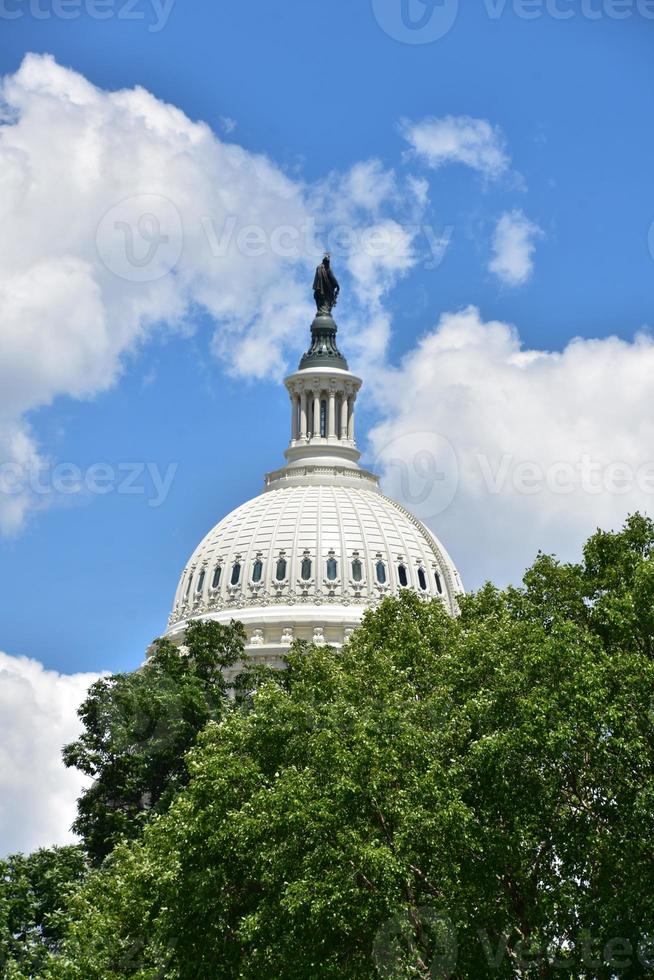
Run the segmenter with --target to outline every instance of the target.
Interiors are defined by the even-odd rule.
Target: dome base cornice
[[[289,466],[273,472],[266,474],[264,492],[290,487],[325,485],[360,488],[379,492],[379,478],[373,473],[358,467],[341,465],[331,465],[320,463]]]

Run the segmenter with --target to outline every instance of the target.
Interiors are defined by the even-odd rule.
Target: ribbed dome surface
[[[409,587],[427,596],[441,596],[451,612],[455,610],[455,595],[462,590],[457,573],[443,546],[420,522],[392,500],[373,490],[341,486],[308,485],[274,490],[257,497],[233,511],[210,532],[195,551],[180,580],[170,625],[204,612],[281,604],[309,603],[315,605],[327,603],[372,605],[385,595]]]

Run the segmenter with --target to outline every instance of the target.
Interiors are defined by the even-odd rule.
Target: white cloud
[[[75,816],[77,797],[89,781],[75,770],[65,769],[61,759],[61,747],[77,737],[82,728],[76,712],[88,688],[97,678],[96,674],[63,675],[47,670],[37,661],[0,653],[0,855],[21,851],[28,852],[42,846],[61,845],[75,840],[69,829]]]
[[[511,286],[523,285],[532,275],[534,266],[533,255],[535,248],[535,240],[543,235],[542,229],[536,224],[529,220],[522,210],[513,210],[502,215],[498,221],[493,235],[492,248],[493,256],[487,268],[505,284]]]
[[[569,560],[578,558],[582,541],[598,527],[619,527],[626,515],[637,509],[652,512],[654,489],[654,404],[651,397],[651,379],[654,372],[654,341],[645,333],[628,342],[612,337],[599,340],[574,339],[560,352],[524,349],[515,328],[502,322],[483,322],[477,309],[472,308],[446,315],[405,359],[399,370],[379,373],[373,380],[375,396],[386,419],[371,433],[371,444],[387,479],[411,507],[440,535],[458,563],[467,587],[475,587],[488,577],[499,582],[518,581],[540,548]],[[453,490],[453,500],[443,497],[444,511],[437,513],[441,484],[428,485],[439,469],[444,472],[443,491]],[[403,465],[407,480],[392,480],[392,468]],[[433,449],[434,461],[415,451],[416,445]]]
[[[344,183],[351,203],[356,206],[362,207],[373,213],[378,211],[382,204],[397,194],[396,176],[393,170],[385,170],[380,161],[375,159],[355,164],[348,173]]]
[[[285,263],[292,309],[295,271],[304,260],[287,261],[269,252],[256,261],[239,247],[238,232],[248,224],[261,226],[268,235],[282,222],[298,225],[307,217],[300,184],[291,182],[268,160],[219,141],[204,124],[192,122],[177,109],[158,101],[142,89],[109,93],[98,90],[77,73],[60,67],[51,57],[29,55],[16,74],[3,79],[0,136],[0,217],[4,232],[0,246],[0,333],[3,355],[0,365],[0,458],[5,462],[39,461],[38,449],[24,415],[61,395],[88,398],[112,385],[120,374],[123,355],[164,326],[182,327],[191,304],[204,305],[223,329],[239,335],[259,320]],[[0,530],[18,529],[34,500],[27,491],[0,495]],[[217,253],[207,235],[208,225],[219,237],[233,215],[232,236]],[[295,323],[276,307],[275,312],[290,333]],[[277,362],[278,350],[271,344],[269,367]],[[168,245],[162,247],[157,235],[169,236]],[[152,245],[153,262],[144,262]]]
[[[463,116],[456,117],[450,115],[441,118],[430,117],[417,122],[404,121],[401,125],[402,134],[409,144],[413,153],[420,158],[429,166],[435,169],[451,163],[461,163],[476,170],[486,178],[496,179],[506,173],[510,164],[510,159],[506,151],[505,140],[501,129],[486,120]]]
[[[381,257],[357,258],[362,233],[369,225],[389,228],[393,209],[419,211],[426,197],[422,184],[409,181],[400,193],[394,173],[375,161],[364,162],[311,187],[288,177],[269,159],[220,140],[211,130],[140,88],[110,93],[96,88],[76,72],[61,67],[49,56],[28,55],[19,70],[0,85],[0,218],[4,232],[0,246],[0,342],[0,461],[37,466],[41,451],[25,419],[27,413],[63,395],[87,399],[117,382],[125,354],[163,329],[188,330],[189,311],[202,306],[217,322],[213,347],[233,372],[258,375],[283,372],[286,346],[296,341],[298,324],[311,322],[312,304],[308,284],[319,256],[311,249],[313,216],[325,214],[330,228],[344,220],[355,236],[338,253],[343,270],[355,263],[355,300],[369,299],[371,288],[381,297],[412,260],[402,242]],[[35,501],[12,482],[12,493],[0,493],[0,531],[18,530]],[[364,330],[370,320],[363,308],[353,314]]]
[[[350,271],[354,280],[354,285],[361,302],[367,304],[380,304],[383,297],[388,293],[399,277],[411,269],[415,263],[415,255],[413,244],[417,231],[406,227],[393,220],[386,220],[367,228],[364,248],[354,251],[350,259]]]

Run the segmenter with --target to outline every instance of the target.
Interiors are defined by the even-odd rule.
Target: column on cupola
[[[330,439],[336,438],[336,392],[334,386],[332,385],[329,390],[328,413],[328,417],[327,434]]]
[[[312,438],[315,439],[320,437],[321,431],[320,421],[321,417],[321,397],[319,389],[314,389],[313,396],[313,415]]]
[[[294,392],[290,392],[291,410],[291,438],[292,442],[296,442],[299,437],[299,396]]]
[[[307,419],[308,414],[307,409],[307,391],[302,391],[300,395],[300,438],[306,441],[308,432]]]
[[[344,390],[342,394],[341,407],[340,437],[343,441],[348,438],[349,410],[349,396]]]
[[[348,426],[348,438],[350,442],[355,443],[355,431],[354,408],[356,400],[356,394],[352,394],[349,399]]]

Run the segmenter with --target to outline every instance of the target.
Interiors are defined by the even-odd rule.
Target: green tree
[[[79,834],[93,863],[98,865],[119,841],[135,838],[154,814],[164,811],[188,778],[184,757],[209,719],[219,721],[253,682],[252,669],[243,671],[234,682],[227,682],[224,673],[244,658],[245,633],[240,622],[226,626],[205,622],[189,625],[182,649],[166,639],[157,640],[145,665],[134,673],[115,675],[95,682],[78,712],[85,729],[78,740],[64,748],[64,762],[93,778],[94,782],[80,797],[74,830]]]
[[[0,975],[7,977],[38,976],[50,953],[57,951],[62,938],[69,926],[69,906],[71,898],[87,875],[87,863],[81,847],[65,847],[39,850],[28,856],[14,855],[0,861]]]
[[[520,587],[500,591],[490,586],[463,600],[458,620],[411,593],[383,602],[341,652],[326,648],[295,649],[286,674],[259,687],[250,710],[208,724],[188,759],[190,782],[134,843],[120,846],[81,891],[64,955],[54,960],[47,976],[68,980],[112,977],[245,978],[502,977],[633,977],[654,975],[654,798],[653,523],[635,515],[618,534],[598,533],[588,542],[581,564],[563,565],[541,554]]]

